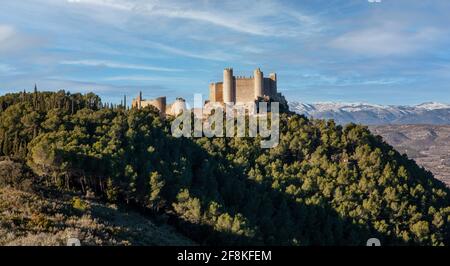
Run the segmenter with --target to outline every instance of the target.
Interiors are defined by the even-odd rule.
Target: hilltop
[[[280,118],[280,144],[273,149],[261,149],[259,138],[173,138],[170,133],[170,120],[161,118],[157,109],[151,106],[144,108],[127,110],[121,106],[105,106],[95,94],[43,93],[42,92],[12,94],[0,97],[0,149],[4,162],[0,163],[1,185],[24,190],[29,186],[41,188],[38,193],[50,188],[64,195],[91,195],[101,201],[136,210],[151,217],[167,217],[160,222],[176,229],[181,234],[202,245],[364,245],[368,238],[377,237],[386,245],[450,245],[450,190],[430,173],[370,132],[367,127],[351,124],[344,127],[336,124],[332,121],[309,119],[301,115],[283,113]],[[71,204],[83,214],[90,212],[84,204],[88,197],[78,200],[72,198]],[[8,159],[14,161],[13,166],[7,164]]]

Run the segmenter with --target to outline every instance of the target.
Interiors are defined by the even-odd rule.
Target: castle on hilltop
[[[233,68],[225,68],[223,74],[223,82],[214,82],[209,85],[209,100],[205,102],[205,106],[214,106],[215,104],[234,103],[252,104],[256,102],[267,101],[278,101],[282,106],[287,106],[287,102],[282,94],[277,92],[277,77],[276,73],[270,73],[268,78],[263,76],[263,72],[258,68],[254,71],[254,75],[249,77],[237,76],[233,76]],[[178,97],[174,103],[167,105],[165,96],[154,99],[147,100],[142,98],[142,91],[137,98],[132,99],[132,108],[143,108],[147,106],[152,106],[158,109],[162,117],[169,115],[176,116],[187,109],[185,100]]]
[[[222,103],[236,103],[241,102],[243,103],[252,102],[269,98],[270,99],[280,98],[281,94],[277,93],[277,77],[276,73],[271,73],[268,78],[263,77],[263,72],[258,68],[254,71],[254,75],[249,77],[237,76],[233,76],[233,68],[225,68],[223,74],[223,82],[219,82],[211,83],[209,87],[210,92],[210,96],[209,98],[211,103],[217,102]]]

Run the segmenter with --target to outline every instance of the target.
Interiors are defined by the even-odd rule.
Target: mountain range
[[[431,102],[423,103],[415,106],[397,105],[380,105],[364,103],[331,103],[327,102],[310,104],[297,102],[291,102],[289,105],[290,109],[296,113],[303,114],[309,117],[321,119],[334,119],[338,124],[358,123],[368,125],[406,124],[418,124],[441,125],[446,125],[450,124],[450,104]]]

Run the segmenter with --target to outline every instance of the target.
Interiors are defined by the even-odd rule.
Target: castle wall
[[[141,108],[141,105],[140,105],[142,101],[142,92],[140,92],[137,98],[132,99],[132,108]]]
[[[216,88],[216,83],[211,83],[209,86],[209,100],[213,102],[215,102],[217,97]]]
[[[215,102],[223,102],[223,83],[221,82],[216,83],[210,84],[210,101]]]
[[[138,104],[138,99],[133,99],[132,102],[132,108],[138,108],[139,102]]]
[[[223,102],[223,83],[221,82],[216,84],[216,98],[218,102]]]
[[[263,84],[264,84],[263,94],[269,96],[274,96],[277,94],[276,81],[270,78],[264,78]]]
[[[160,97],[153,100],[142,100],[140,103],[141,108],[143,108],[149,106],[153,106],[157,108],[160,112],[161,115],[164,116],[166,112],[166,97]]]
[[[240,78],[235,80],[236,96],[236,102],[249,102],[254,101],[254,79],[252,78]]]
[[[270,73],[268,78],[264,78],[263,74],[258,67],[254,72],[254,77],[233,76],[233,70],[230,68],[226,68],[223,73],[223,82],[211,83],[209,87],[210,91],[210,102],[251,102],[262,96],[275,97],[277,94],[277,78],[275,73]]]
[[[166,107],[166,114],[169,115],[173,116],[177,116],[187,109],[186,103],[184,99],[180,98],[177,98],[174,102]]]

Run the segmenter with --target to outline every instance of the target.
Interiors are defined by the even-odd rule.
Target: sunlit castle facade
[[[282,94],[277,92],[277,77],[276,73],[270,73],[268,77],[264,77],[263,72],[258,68],[254,70],[253,75],[249,77],[239,76],[233,76],[233,68],[225,68],[223,72],[223,82],[214,82],[209,85],[209,100],[205,102],[204,108],[208,110],[218,105],[229,104],[234,104],[239,106],[243,106],[251,108],[257,102],[278,102],[286,106],[288,105]],[[143,108],[147,106],[152,106],[158,109],[162,117],[169,115],[176,116],[186,110],[187,106],[185,100],[181,98],[177,98],[174,103],[167,105],[165,96],[160,97],[153,99],[143,99],[142,92],[132,101],[132,108]],[[209,115],[209,110],[204,113],[199,110],[193,110],[194,114],[200,114],[196,116]]]
[[[136,99],[135,97],[132,102],[132,108],[136,108],[140,109],[148,106],[152,106],[156,108],[160,113],[163,117],[167,115],[176,116],[182,112],[187,109],[185,100],[181,98],[177,98],[172,104],[167,105],[167,101],[165,96],[159,97],[155,99],[143,99],[141,91]]]
[[[254,71],[254,75],[249,77],[239,76],[233,76],[233,68],[225,68],[223,74],[223,81],[211,83],[209,87],[210,96],[208,100],[212,103],[218,102],[219,103],[240,103],[252,102],[269,98],[276,99],[278,95],[277,90],[277,77],[276,73],[269,74],[269,77],[264,77],[262,71],[258,68]]]

